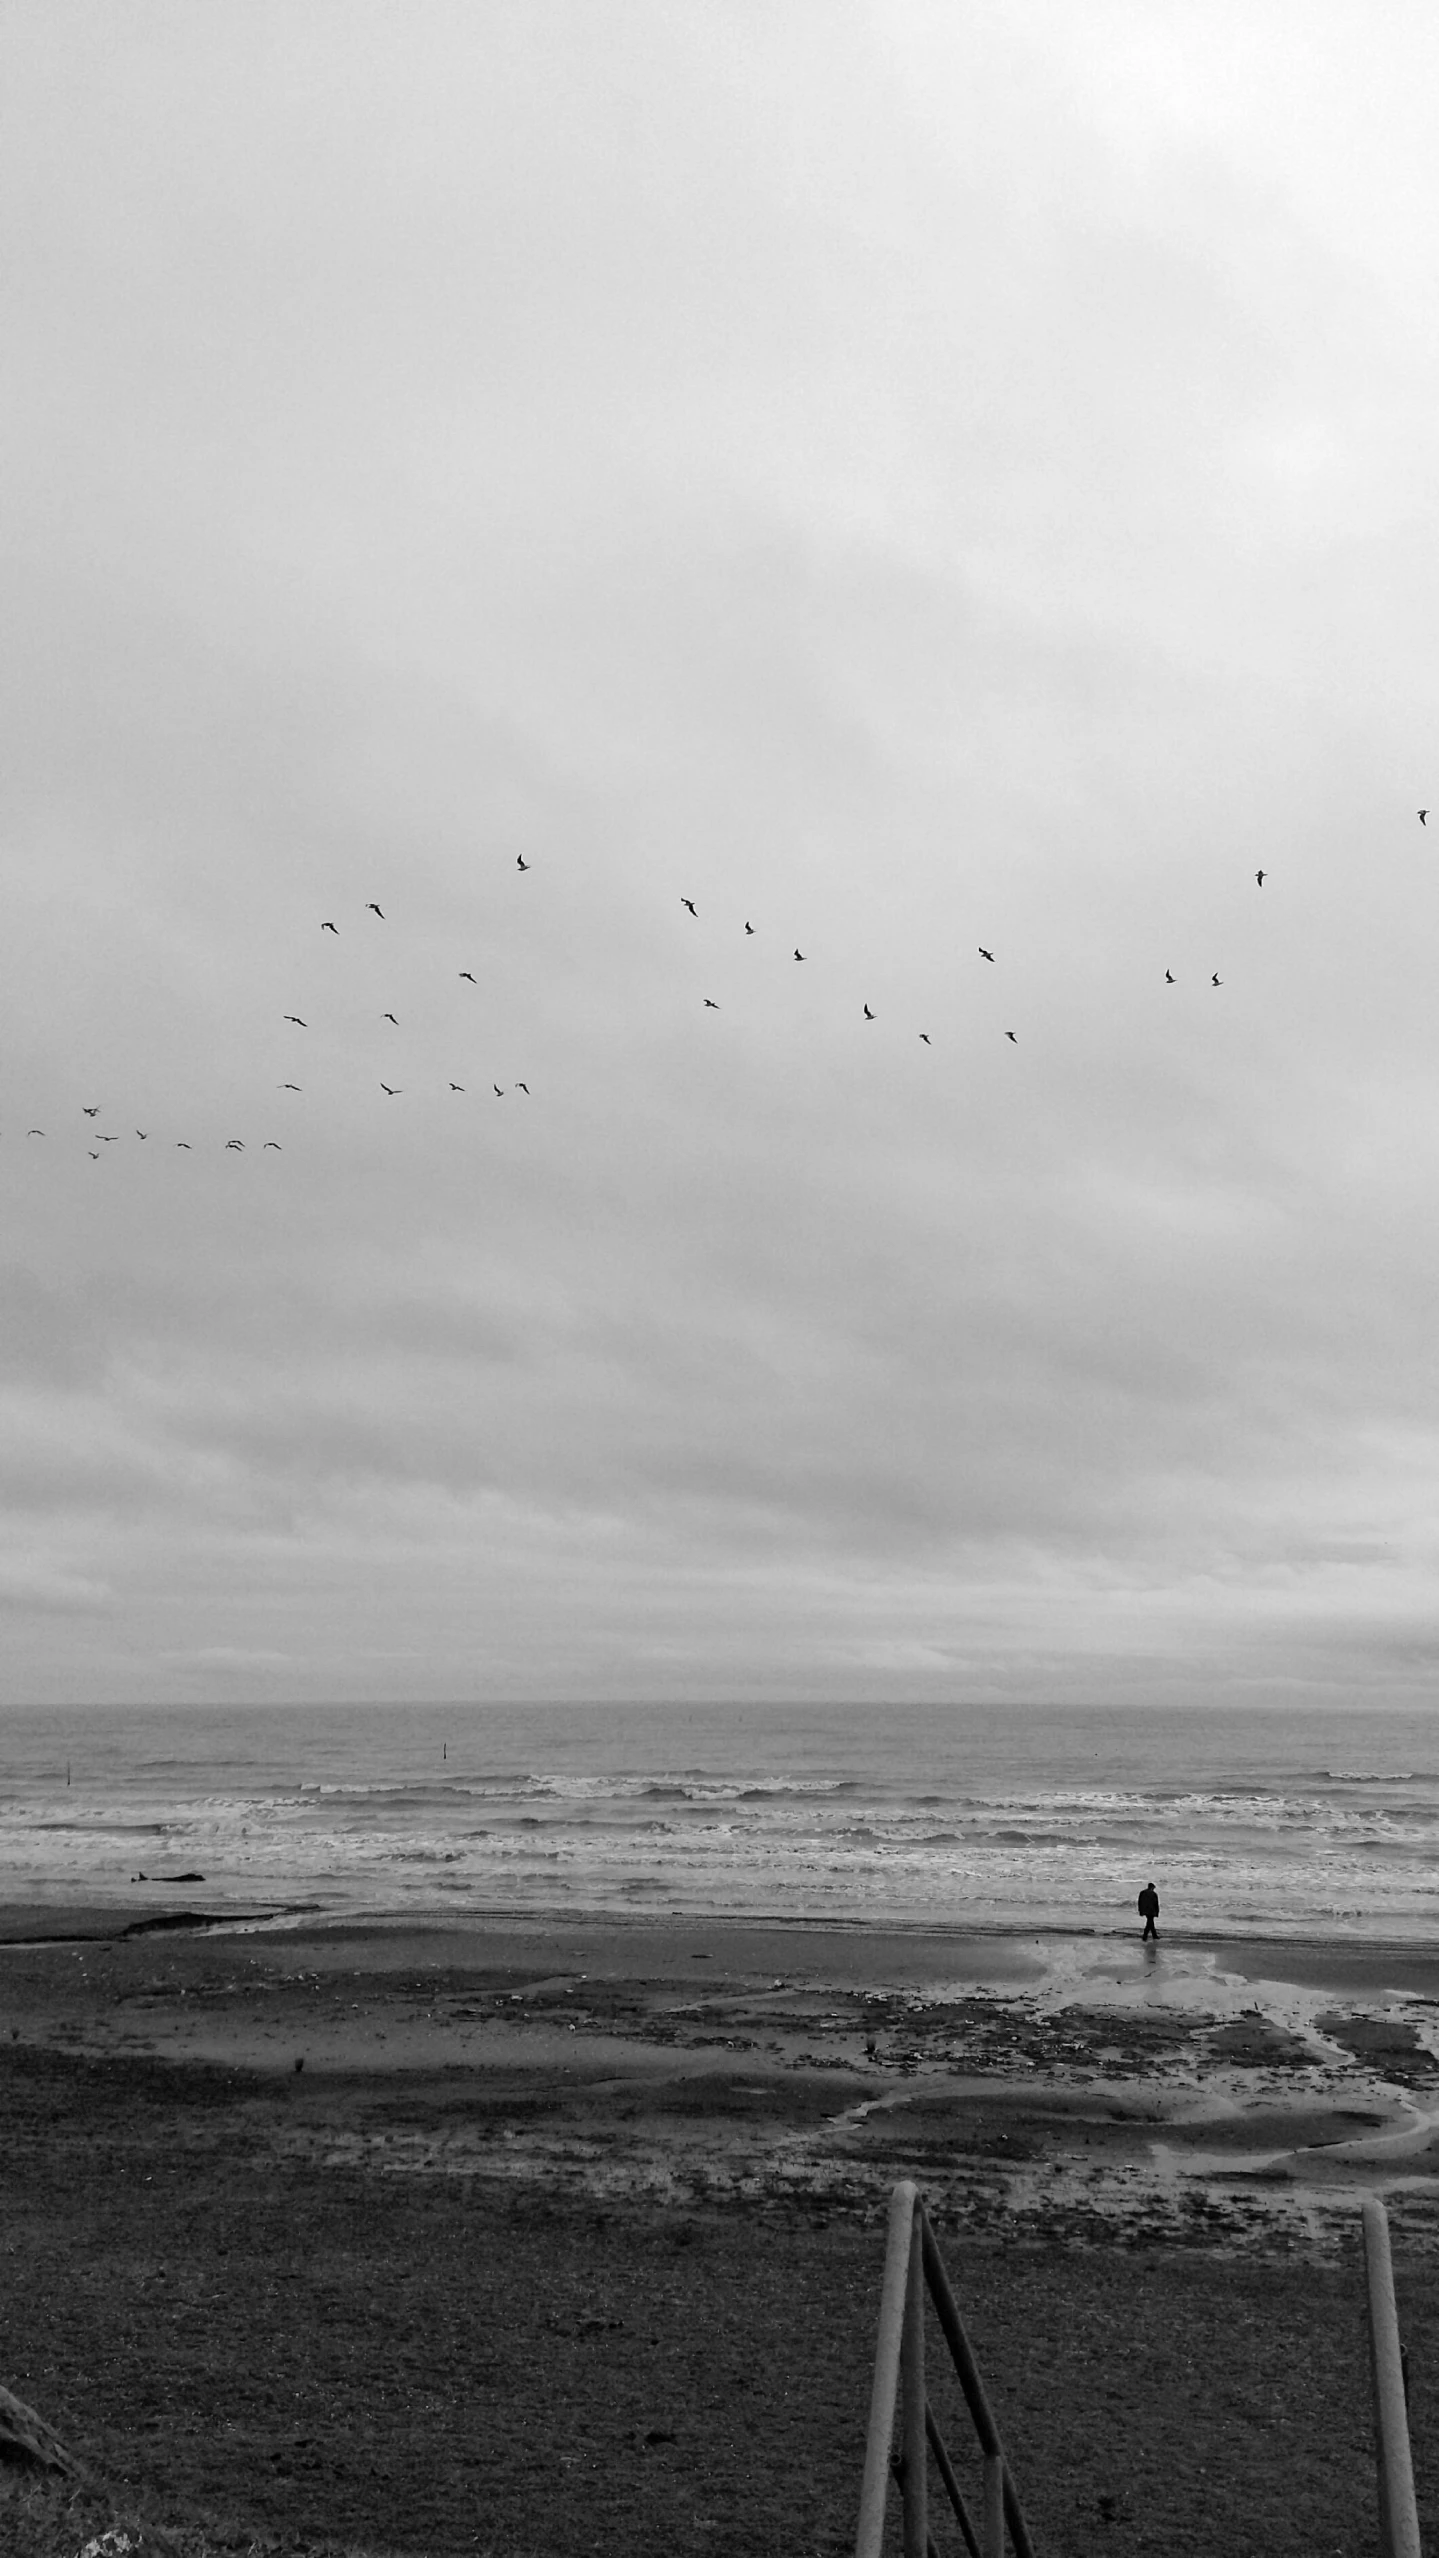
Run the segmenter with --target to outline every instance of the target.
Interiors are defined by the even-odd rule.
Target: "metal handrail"
[[[1006,2525],[1016,2558],[1036,2558],[1027,2523],[923,2198],[909,2179],[895,2186],[891,2205],[855,2558],[880,2558],[890,2477],[897,2476],[903,2497],[903,2558],[935,2558],[928,2526],[927,2452],[931,2452],[970,2558],[1003,2558]],[[968,2511],[928,2397],[924,2361],[924,2294],[928,2289],[961,2386],[983,2459],[983,2511],[978,2531]],[[897,2397],[901,2402],[901,2451],[891,2457]],[[1411,2558],[1406,2549],[1393,2558]]]
[[[1362,2206],[1377,2452],[1381,2548],[1385,2558],[1421,2558],[1407,2415],[1407,2395],[1403,2355],[1399,2336],[1387,2215],[1382,2201],[1368,2196]]]

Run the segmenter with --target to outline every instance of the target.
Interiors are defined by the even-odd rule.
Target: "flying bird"
[[[806,955],[804,954],[796,947],[793,953],[795,961],[803,961]]]
[[[504,1089],[495,1084],[492,1088],[498,1097],[504,1097]]]
[[[226,1150],[235,1150],[240,1151],[244,1150],[244,1141],[234,1140],[230,1140],[226,1142]]]
[[[1017,1035],[1011,1030],[1007,1030],[1004,1035],[1007,1039],[1017,1045]]]
[[[293,1023],[297,1026],[308,1027],[307,1023],[300,1017],[287,1015],[283,1017],[285,1021]]]
[[[1262,868],[1256,871],[1256,882],[1262,888],[1267,873]]]
[[[477,985],[477,981],[472,972],[466,969],[459,972],[460,979],[465,980]]]
[[[137,1129],[135,1132],[138,1138],[142,1140],[146,1140],[148,1136],[148,1132],[141,1131]]]
[[[118,1134],[102,1132],[96,1132],[100,1143],[107,1143],[118,1142]]]
[[[337,925],[332,921],[324,921],[320,928],[337,935],[338,931]]]
[[[303,1089],[289,1081],[281,1084],[278,1088],[284,1090],[299,1093]]]
[[[264,1149],[283,1150],[278,1141],[264,1141]]]
[[[99,1111],[99,1106],[82,1106],[83,1115],[93,1118],[97,1116]]]
[[[993,952],[979,945],[979,955],[993,964]]]
[[[704,1008],[713,1009],[719,1009],[718,1004],[712,999],[706,998],[704,1001]]]
[[[384,920],[382,911],[375,901],[368,901],[366,910],[374,912],[379,919]]]
[[[755,930],[751,922],[746,921],[744,927],[744,931],[746,935],[753,935]]]
[[[100,1160],[99,1150],[98,1148],[90,1150],[90,1160]]]
[[[517,868],[522,872],[526,872],[532,866],[521,856],[517,856]]]
[[[402,1093],[403,1088],[391,1088],[381,1080],[380,1089],[390,1097],[399,1097]]]
[[[679,901],[697,920],[697,911],[692,900],[687,897],[682,896]]]
[[[866,1003],[863,1007],[863,1015],[866,1021],[873,1021],[875,1017],[871,1009]]]
[[[45,1133],[42,1129],[37,1127],[27,1130],[27,1136],[34,1137],[44,1137]]]
[[[451,1080],[449,1087],[452,1092],[458,1093],[462,1093],[467,1089]]]
[[[932,1044],[929,1033],[920,1033],[919,1037],[922,1043],[928,1045]]]
[[[192,1150],[189,1141],[176,1141],[177,1150]]]
[[[387,1020],[394,1024],[394,1026],[399,1026],[396,1018],[393,1013],[388,1011],[382,1014],[382,1018]]]
[[[1420,824],[1427,824],[1427,815],[1428,813],[1427,809],[1422,809],[1417,812]]]
[[[1166,967],[1165,976],[1165,982],[1171,985],[1176,982],[1172,972]]]
[[[1216,973],[1212,973],[1211,984],[1217,988],[1221,986],[1222,982]]]
[[[523,1091],[528,1097],[529,1093],[529,1088],[527,1083],[523,1081],[517,1081],[516,1089]]]

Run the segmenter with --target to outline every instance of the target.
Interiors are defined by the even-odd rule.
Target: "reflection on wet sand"
[[[1408,1949],[1391,1966],[1382,1949],[1272,1948],[1192,1942],[652,1923],[498,1922],[458,1927],[307,1922],[6,1947],[0,1977],[16,2038],[111,2059],[191,2062],[232,2073],[277,2149],[338,2160],[377,2157],[393,2169],[529,2181],[598,2194],[747,2201],[787,2196],[865,2212],[895,2175],[915,2174],[952,2217],[1055,2235],[1327,2245],[1365,2190],[1386,2192],[1419,2236],[1439,2209],[1439,1968]]]

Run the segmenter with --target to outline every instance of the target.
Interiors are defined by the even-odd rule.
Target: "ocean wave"
[[[1008,1828],[1000,1828],[977,1834],[1003,1844],[1016,1844],[1024,1846],[1049,1846],[1065,1848],[1093,1847],[1097,1842],[1076,1837],[1074,1833],[1066,1831]]]
[[[1315,1772],[1318,1781],[1358,1785],[1378,1785],[1432,1783],[1436,1780],[1430,1773],[1407,1770],[1361,1770],[1338,1768],[1324,1768]]]

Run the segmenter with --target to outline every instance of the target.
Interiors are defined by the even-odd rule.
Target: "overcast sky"
[[[1431,7],[703,0],[244,0],[8,1],[0,25],[5,677],[0,733],[0,1697],[18,1700],[648,1697],[1423,1701],[1439,1667],[1439,329],[1439,34]]]

